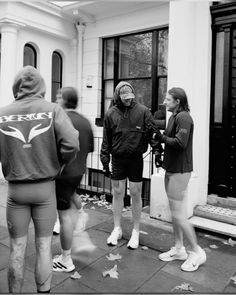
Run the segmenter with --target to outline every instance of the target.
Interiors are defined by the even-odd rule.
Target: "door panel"
[[[222,197],[236,197],[236,164],[235,166],[236,146],[235,128],[236,122],[236,40],[236,29],[231,26],[220,28],[215,33],[215,47],[215,52],[213,60],[214,64],[213,71],[211,107],[210,138],[209,189],[209,193],[215,193]]]

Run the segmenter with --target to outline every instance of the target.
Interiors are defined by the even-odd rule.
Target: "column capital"
[[[17,21],[6,18],[0,18],[0,32],[2,33],[6,32],[11,33],[16,33],[20,28],[25,27],[25,24],[21,23]]]
[[[85,25],[81,24],[76,24],[76,28],[78,33],[83,35],[85,30]]]

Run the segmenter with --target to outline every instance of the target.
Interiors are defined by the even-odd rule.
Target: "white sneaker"
[[[75,264],[74,266],[73,262],[71,258],[69,258],[67,262],[64,261],[62,255],[58,255],[53,258],[53,271],[58,272],[70,272],[74,270],[75,268]]]
[[[188,255],[184,246],[183,246],[180,248],[172,247],[169,251],[162,253],[158,256],[160,260],[165,261],[181,260],[186,260],[188,256]]]
[[[139,231],[137,231],[134,229],[133,229],[131,237],[127,245],[128,248],[133,250],[138,248],[139,244]]]
[[[181,269],[184,271],[189,272],[196,271],[199,267],[201,265],[205,263],[207,258],[206,259],[206,254],[204,250],[203,249],[199,247],[199,251],[197,252],[189,251],[189,254],[187,260],[181,265]]]
[[[60,224],[58,216],[53,229],[53,234],[57,234],[56,235],[60,234]]]
[[[84,210],[80,209],[82,210],[78,210],[78,216],[77,221],[74,228],[74,232],[75,234],[83,231],[86,229],[86,225],[88,220],[88,212],[87,214]]]
[[[112,232],[110,236],[109,236],[107,240],[107,244],[111,246],[116,246],[118,244],[118,240],[122,238],[122,231],[120,227],[115,227]]]

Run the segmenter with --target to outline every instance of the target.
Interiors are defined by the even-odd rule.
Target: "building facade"
[[[190,216],[194,205],[206,203],[208,194],[216,194],[236,198],[235,131],[235,84],[235,42],[236,38],[235,19],[235,5],[229,1],[213,3],[208,1],[72,1],[65,4],[54,1],[35,2],[11,1],[0,2],[0,31],[1,35],[0,82],[0,106],[10,103],[13,99],[11,87],[15,73],[24,65],[31,64],[37,68],[45,79],[47,88],[46,99],[54,102],[56,90],[62,86],[76,86],[80,97],[79,109],[90,121],[94,129],[97,158],[89,159],[88,166],[99,172],[102,168],[98,158],[101,141],[103,118],[112,98],[114,88],[119,81],[124,80],[131,82],[136,91],[137,100],[148,106],[153,113],[160,109],[167,89],[176,86],[184,88],[188,95],[191,112],[195,124],[194,139],[194,171],[189,196]],[[146,162],[144,177],[149,178],[154,172]],[[152,176],[155,194],[162,194],[161,188]],[[154,200],[152,207],[153,217],[157,216]],[[144,160],[149,163],[148,156]]]

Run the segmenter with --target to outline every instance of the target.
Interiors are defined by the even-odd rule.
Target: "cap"
[[[124,86],[120,89],[120,98],[123,99],[134,99],[135,97],[135,96],[131,88],[132,87],[130,87],[126,85]]]

